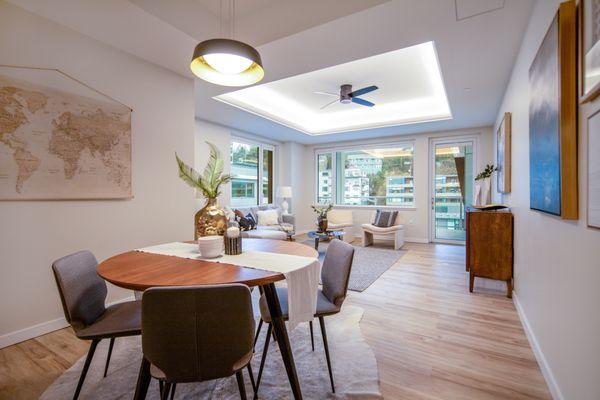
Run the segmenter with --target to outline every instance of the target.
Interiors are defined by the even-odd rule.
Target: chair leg
[[[242,370],[240,370],[236,372],[236,377],[240,394],[240,396],[241,400],[247,400],[245,388],[243,375]]]
[[[254,399],[256,399],[264,367],[268,351],[270,339],[272,332],[272,324],[268,323],[267,333],[263,350],[259,371],[256,382],[256,386],[254,394]]]
[[[74,394],[73,399],[74,400],[78,399],[81,389],[88,371],[91,362],[95,351],[97,346],[101,339],[94,339],[91,344],[85,361],[84,366],[82,371]]]
[[[255,347],[261,330],[263,322],[262,317],[259,322],[257,330],[255,336],[253,348],[253,352]]]
[[[173,383],[172,386],[170,400],[173,400],[175,395],[176,385],[176,383]]]
[[[106,377],[110,361],[113,348],[115,339],[114,337],[110,339],[108,354],[105,367],[104,374],[103,376]]]
[[[319,319],[322,335],[327,363],[329,375],[331,384],[332,392],[335,393],[335,388],[334,383],[330,358],[327,338],[325,326],[324,317],[320,315]]]
[[[251,364],[251,362],[249,362],[247,366],[248,372],[250,379],[253,392],[256,392],[256,385],[252,369]]]
[[[311,321],[309,321],[310,332],[311,336],[311,342],[312,350],[314,353],[314,341],[313,326],[313,322]]]
[[[161,397],[164,390],[164,382],[161,380],[158,381],[159,385],[159,394]]]
[[[169,395],[171,391],[171,388],[172,384],[168,382],[165,382],[164,387],[164,388],[161,393],[161,400],[167,400],[169,399]]]

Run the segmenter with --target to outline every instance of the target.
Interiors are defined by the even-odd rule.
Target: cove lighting
[[[434,42],[427,42],[413,46],[334,66],[296,76],[219,95],[215,99],[311,135],[318,135],[448,119],[452,117],[446,94]],[[364,107],[353,103],[345,104],[338,102],[322,110],[323,105],[335,99],[314,92],[339,93],[342,84],[351,84],[354,89],[376,84],[380,89],[360,97],[374,103],[375,107]]]

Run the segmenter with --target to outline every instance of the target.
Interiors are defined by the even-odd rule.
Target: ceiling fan
[[[373,85],[356,90],[352,92],[352,85],[348,84],[345,84],[340,86],[340,93],[338,94],[327,92],[315,92],[313,93],[337,97],[336,99],[324,105],[319,109],[324,109],[329,106],[335,104],[333,103],[339,102],[343,104],[354,103],[364,106],[373,107],[375,104],[369,101],[357,97],[369,93],[378,89],[378,87]]]

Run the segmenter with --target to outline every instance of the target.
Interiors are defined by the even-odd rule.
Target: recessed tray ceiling
[[[319,135],[349,131],[450,119],[452,118],[434,43],[427,42],[421,44],[295,76],[219,95],[215,99],[295,129],[309,135]],[[316,92],[339,93],[341,84],[351,84],[354,90],[375,84],[379,89],[359,97],[374,103],[375,107],[367,107],[351,103],[347,104],[337,103],[322,109],[333,98]]]

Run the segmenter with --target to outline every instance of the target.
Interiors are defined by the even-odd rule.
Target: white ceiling
[[[212,98],[231,89],[196,80],[196,117],[277,140],[310,143],[345,140],[492,125],[499,108],[533,5],[533,0],[505,0],[497,11],[497,0],[393,0],[388,2],[361,0],[237,0],[236,5],[240,7],[236,24],[237,38],[258,45],[267,75],[262,84],[431,41],[435,43],[453,119],[426,123],[316,136],[310,136],[291,128],[217,101]],[[52,0],[7,0],[15,4],[127,52],[190,78],[189,64],[193,48],[198,41],[214,37],[219,29],[219,21],[205,0]],[[365,71],[366,79],[373,82],[378,78]]]
[[[258,46],[305,30],[338,18],[355,13],[388,1],[382,0],[238,0],[233,3],[229,0],[130,0],[131,2],[160,19],[176,27],[187,34],[199,40],[204,40],[211,37],[229,37],[231,25],[230,14],[234,3],[235,17],[235,37],[254,46]]]
[[[310,135],[317,135],[436,120],[452,118],[448,104],[433,42],[425,43],[295,76],[230,92],[214,98]],[[341,84],[351,84],[354,91],[374,84],[378,89],[358,97],[376,104],[372,108],[352,103],[344,104],[340,102],[340,88]]]

